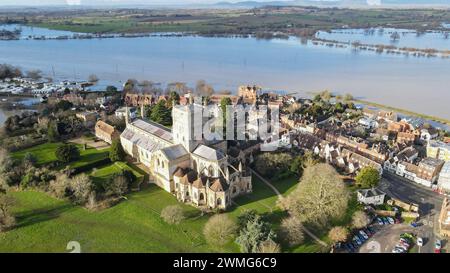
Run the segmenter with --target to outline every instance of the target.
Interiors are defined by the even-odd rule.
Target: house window
[[[211,164],[208,169],[208,173],[210,176],[214,176],[214,170]]]
[[[221,198],[218,198],[217,200],[217,204],[219,207],[222,203]]]
[[[200,193],[199,198],[200,201],[204,200],[204,194],[202,193]]]

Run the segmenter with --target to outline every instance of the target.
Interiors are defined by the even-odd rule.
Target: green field
[[[79,241],[83,252],[208,252],[213,250],[205,242],[201,232],[207,217],[199,217],[199,211],[192,207],[183,205],[185,212],[191,217],[178,226],[171,226],[162,221],[158,214],[166,205],[173,205],[178,203],[172,196],[155,186],[152,186],[141,192],[129,195],[127,200],[111,208],[98,212],[91,212],[65,201],[60,201],[50,197],[44,193],[29,191],[12,193],[18,200],[19,204],[16,209],[16,214],[18,221],[18,227],[11,231],[0,235],[0,252],[65,252],[66,244],[70,241]]]
[[[324,8],[274,7],[268,7],[253,9],[197,9],[157,10],[152,9],[108,10],[93,9],[77,10],[63,10],[44,13],[25,12],[21,10],[0,11],[0,22],[12,21],[17,23],[53,29],[87,33],[132,33],[155,32],[193,32],[206,35],[217,34],[222,35],[247,34],[255,34],[265,32],[281,32],[285,34],[312,37],[317,30],[325,30],[336,29],[346,26],[350,28],[367,28],[379,26],[422,30],[431,29],[441,29],[441,23],[450,21],[450,16],[446,9],[433,9],[421,8],[404,10],[400,9],[351,9],[347,8],[335,9]]]
[[[64,144],[60,143],[45,143],[40,145],[39,145],[12,153],[12,157],[18,159],[22,159],[27,153],[31,153],[36,157],[38,165],[43,165],[48,164],[52,162],[57,161],[56,157],[55,152],[57,148]],[[88,148],[85,150],[83,149],[83,145],[75,145],[79,148],[80,154],[80,159],[76,161],[69,164],[70,167],[73,168],[79,167],[108,157],[109,151],[107,150],[98,150],[94,148]]]
[[[103,182],[107,182],[114,174],[119,173],[123,170],[128,170],[132,172],[136,177],[136,185],[131,188],[134,188],[140,184],[143,180],[146,174],[141,170],[135,167],[124,162],[115,162],[102,167],[91,171],[90,175],[95,183],[102,184]]]
[[[28,191],[10,192],[18,201],[14,209],[18,226],[9,232],[0,234],[0,252],[66,252],[65,247],[69,241],[79,241],[84,252],[238,252],[239,248],[233,241],[222,248],[207,245],[202,233],[203,227],[209,217],[208,215],[201,216],[201,212],[192,206],[181,204],[188,218],[177,226],[166,224],[160,217],[161,210],[169,205],[179,204],[175,197],[153,184],[141,191],[129,194],[125,200],[110,208],[97,212],[92,212],[69,202],[55,199],[42,192]],[[253,193],[236,198],[233,205],[227,213],[235,220],[244,210],[254,210],[266,216],[276,230],[286,213],[276,207],[277,197],[273,190],[257,178],[253,176]],[[106,182],[112,175],[125,169],[133,172],[141,182],[146,174],[135,166],[122,162],[114,162],[92,170],[88,173],[96,183]],[[32,153],[38,160],[40,166],[56,161],[55,151],[63,143],[46,143],[11,154],[16,159],[22,159],[26,153]],[[84,151],[82,145],[78,145],[81,155],[80,160],[70,163],[71,167],[81,166],[107,157],[108,151],[90,148]],[[298,180],[295,176],[272,183],[284,196],[294,189]],[[285,251],[300,252],[321,252],[321,247],[308,238],[303,245]]]
[[[235,243],[231,242],[223,248],[217,248],[206,243],[202,233],[203,227],[209,216],[201,216],[200,211],[193,207],[178,203],[172,195],[154,185],[139,192],[127,195],[127,199],[115,206],[99,212],[91,212],[81,207],[73,205],[68,202],[55,199],[44,193],[32,191],[15,192],[11,193],[18,201],[14,211],[18,222],[18,227],[8,232],[0,234],[0,252],[66,252],[66,246],[69,241],[79,241],[83,252],[238,252],[239,248]],[[241,212],[247,209],[254,209],[267,215],[276,229],[284,213],[275,207],[276,197],[270,188],[255,178],[254,183],[254,193],[237,198],[235,202],[240,205],[232,208],[228,213],[232,218],[236,218]],[[169,225],[162,221],[159,215],[164,206],[178,204],[182,206],[188,218],[177,226]],[[321,250],[320,246],[308,239],[303,245],[288,251],[299,252],[316,252]],[[94,175],[101,179],[111,174],[116,170],[116,166],[112,164],[96,171]],[[291,180],[291,184],[282,186],[290,189],[295,186],[295,180]]]

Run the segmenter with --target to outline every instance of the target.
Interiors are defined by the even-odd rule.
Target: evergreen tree
[[[150,119],[155,122],[161,124],[165,126],[171,126],[172,124],[172,114],[170,109],[166,106],[164,101],[161,100],[154,106],[151,109]]]
[[[120,139],[114,139],[112,143],[109,154],[109,157],[112,162],[121,161],[123,161],[124,160],[126,155],[121,144]]]
[[[60,138],[60,135],[58,130],[58,126],[56,122],[50,122],[48,126],[47,137],[49,142],[58,142]]]
[[[80,153],[78,149],[75,145],[71,144],[66,144],[62,146],[61,146],[56,150],[55,154],[57,159],[61,162],[67,163],[76,160],[80,157]]]

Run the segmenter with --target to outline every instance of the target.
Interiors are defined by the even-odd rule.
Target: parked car
[[[393,251],[393,253],[405,253],[406,251],[404,248],[396,246]]]
[[[352,244],[351,243],[347,243],[345,244],[344,245],[344,249],[349,252],[353,252],[354,250],[354,248]]]
[[[353,238],[353,242],[356,242],[358,244],[356,245],[361,245],[362,243],[360,239],[359,240],[358,236],[354,236]]]
[[[417,240],[417,245],[419,246],[423,246],[423,239],[420,237],[418,237]]]
[[[438,239],[436,239],[435,246],[435,253],[441,253],[441,249],[442,247],[441,241]]]
[[[366,241],[362,235],[358,234],[354,235],[362,242],[360,243],[364,243]]]
[[[380,225],[384,225],[384,221],[383,223],[382,219],[377,217],[376,220],[377,218],[377,223]]]
[[[369,227],[366,228],[372,233],[372,235],[376,233],[376,230],[372,227],[369,226]]]
[[[382,220],[384,224],[384,225],[388,225],[389,223],[389,222],[386,217],[383,217]]]
[[[390,225],[391,224],[395,224],[395,222],[393,218],[389,217],[387,217],[387,219]]]
[[[400,248],[404,250],[405,252],[408,251],[409,247],[409,246],[402,244],[398,244],[397,243],[396,248]]]
[[[362,230],[359,230],[359,234],[366,240],[370,237]]]
[[[350,242],[349,245],[349,246],[351,250],[351,252],[355,252],[357,250],[358,246],[356,243],[354,243]]]
[[[392,253],[404,253],[405,251],[403,249],[395,248],[392,250]]]
[[[373,234],[368,228],[364,228],[362,231],[370,237],[374,235]]]

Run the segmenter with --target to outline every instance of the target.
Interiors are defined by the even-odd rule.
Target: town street
[[[435,239],[438,238],[438,222],[439,214],[443,200],[443,197],[427,188],[399,176],[385,172],[378,188],[386,193],[387,195],[405,202],[414,203],[419,205],[420,220],[419,221],[422,225],[415,229],[418,236],[422,237],[424,240],[424,246],[418,249],[422,253],[433,253],[434,249]]]

